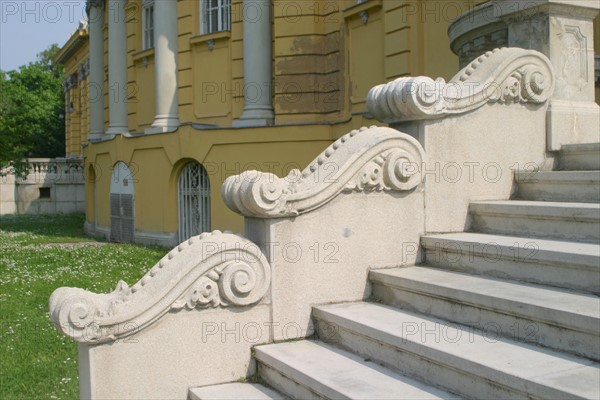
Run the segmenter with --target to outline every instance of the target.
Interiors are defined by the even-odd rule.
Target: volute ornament
[[[52,294],[49,305],[51,319],[59,331],[79,342],[95,344],[113,341],[136,333],[152,324],[169,311],[201,309],[212,307],[249,306],[260,302],[266,295],[270,286],[271,268],[261,250],[253,243],[237,235],[215,231],[194,237],[180,244],[159,261],[141,280],[131,287],[121,280],[113,292],[108,294],[96,294],[80,288],[59,288]]]
[[[440,78],[434,80],[428,77],[403,77],[389,83],[376,86],[370,90],[367,100],[369,110],[378,120],[389,123],[411,120],[436,119],[449,115],[470,112],[490,103],[510,104],[515,103],[531,103],[538,104],[545,103],[553,93],[555,85],[555,76],[551,62],[546,56],[536,51],[517,48],[502,48],[487,52],[473,61],[448,82]]]
[[[332,144],[302,171],[292,170],[287,177],[279,178],[273,174],[256,171],[247,171],[239,175],[227,178],[222,187],[222,194],[224,201],[230,209],[242,215],[263,218],[272,218],[296,216],[321,207],[342,193],[368,192],[411,191],[421,183],[423,177],[421,172],[425,159],[425,153],[419,142],[410,136],[390,128],[373,126],[352,131]]]

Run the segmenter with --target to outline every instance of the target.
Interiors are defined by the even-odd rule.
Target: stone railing
[[[83,161],[78,159],[74,160],[59,158],[49,159],[51,158],[30,158],[20,162],[15,163],[13,168],[19,176],[16,181],[38,181],[46,180],[50,181],[79,182],[84,182],[84,170]]]
[[[513,171],[529,164],[541,169],[553,162],[546,150],[546,113],[556,83],[554,69],[548,58],[539,52],[520,49],[499,49],[483,55],[447,82],[420,77],[404,78],[372,89],[368,99],[371,113],[394,127],[370,127],[352,131],[329,146],[304,171],[294,170],[285,178],[252,170],[226,179],[222,189],[223,201],[234,211],[245,217],[245,238],[227,233],[203,234],[177,246],[132,287],[120,282],[111,294],[97,294],[74,288],[59,288],[50,299],[50,316],[59,330],[79,342],[81,397],[98,399],[153,398],[186,398],[188,387],[230,382],[255,373],[251,355],[252,345],[309,336],[315,331],[311,321],[312,305],[363,300],[370,296],[369,269],[413,265],[422,261],[419,238],[427,232],[463,231],[468,225],[468,202],[479,199],[509,199],[513,188]]]
[[[434,80],[427,77],[406,77],[372,88],[368,96],[369,111],[377,118],[418,139],[426,151],[429,161],[427,169],[421,172],[425,177],[425,232],[461,232],[469,226],[468,207],[472,200],[509,199],[513,192],[513,170],[551,168],[553,155],[547,153],[546,117],[549,103],[556,86],[554,68],[550,60],[540,52],[515,48],[503,48],[489,51],[475,59],[448,82],[441,79]]]
[[[191,238],[172,250],[162,259],[139,281],[130,287],[121,280],[113,293],[99,294],[76,288],[60,288],[53,293],[50,300],[50,316],[56,327],[66,335],[79,342],[93,344],[112,342],[134,334],[150,326],[168,312],[173,311],[222,307],[249,306],[262,300],[269,288],[271,274],[270,265],[257,247],[240,236],[216,231]]]
[[[422,182],[421,167],[425,159],[423,149],[416,140],[395,130],[373,126],[353,131],[337,140],[322,153],[304,171],[294,170],[285,178],[280,178],[272,174],[255,171],[247,171],[241,175],[229,177],[224,183],[222,191],[223,199],[230,209],[245,216],[263,218],[294,217],[322,207],[342,193],[366,192],[410,191]]]
[[[271,342],[269,305],[270,301],[271,266],[257,246],[238,235],[216,231],[192,238],[182,243],[167,254],[138,282],[130,287],[121,281],[114,292],[107,294],[98,294],[77,288],[59,288],[52,294],[49,305],[51,319],[59,331],[79,342],[80,398],[103,399],[141,399],[186,398],[189,386],[226,382],[252,374],[251,345]]]
[[[419,261],[418,240],[423,231],[423,201],[421,169],[425,162],[425,153],[416,139],[389,128],[371,127],[353,131],[333,143],[303,171],[295,171],[285,178],[253,171],[228,179],[223,186],[224,201],[234,210],[246,216],[246,239],[229,233],[206,233],[182,243],[170,252],[133,286],[120,282],[112,293],[98,294],[77,288],[59,288],[50,298],[50,316],[59,331],[79,342],[80,387],[82,398],[102,399],[145,398],[186,398],[188,387],[228,382],[254,374],[251,352],[252,345],[308,336],[315,331],[310,321],[311,304],[338,301],[361,300],[369,296],[368,269],[410,264]],[[217,367],[205,360],[217,360]],[[361,211],[355,212],[358,201]]]
[[[78,159],[51,158],[30,158],[25,160],[12,163],[0,171],[0,215],[11,214],[49,214],[83,212],[85,207],[84,202],[85,195],[84,186],[85,178],[84,174],[83,161]]]
[[[422,171],[426,163],[425,152],[417,140],[393,129],[375,126],[352,131],[332,144],[302,171],[292,171],[286,178],[279,178],[271,174],[252,171],[228,178],[223,185],[223,199],[232,210],[245,216],[246,235],[262,249],[276,273],[272,281],[274,339],[279,340],[308,336],[314,332],[310,317],[312,304],[361,300],[369,296],[370,290],[367,277],[369,269],[413,264],[420,261],[419,241],[424,225],[422,179]],[[291,332],[288,328],[292,325],[297,328]]]
[[[434,80],[428,77],[412,77],[400,78],[387,84],[376,86],[369,92],[367,100],[370,112],[379,120],[389,123],[427,119],[438,119],[448,115],[461,114],[476,110],[486,104],[537,103],[544,103],[550,98],[555,86],[553,68],[549,60],[538,52],[512,48],[502,48],[487,52],[474,60],[448,82],[440,78]]]

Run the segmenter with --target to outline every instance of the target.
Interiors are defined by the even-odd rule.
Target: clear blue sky
[[[85,19],[85,0],[0,0],[0,69],[5,71],[12,70],[35,60],[37,54],[49,47],[53,42],[63,46],[78,26],[80,20]]]

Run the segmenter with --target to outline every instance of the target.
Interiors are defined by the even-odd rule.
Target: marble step
[[[373,289],[374,298],[388,305],[433,316],[484,330],[493,330],[505,337],[572,353],[584,357],[600,360],[600,298],[594,295],[574,292],[543,286],[528,284],[425,267],[413,267],[372,270],[369,276]]]
[[[284,400],[288,398],[273,390],[262,385],[253,383],[243,383],[236,382],[231,383],[193,388],[189,389],[188,400]]]
[[[596,244],[527,238],[477,233],[461,232],[463,233],[433,234],[422,237],[421,244],[425,251],[426,264],[430,266],[523,281],[584,291],[600,294],[600,245]]]
[[[419,380],[469,398],[488,399],[496,398],[509,399],[541,398],[548,399],[564,399],[569,398],[600,399],[600,364],[590,360],[524,343],[498,337],[495,332],[475,330],[439,319],[397,309],[380,304],[360,302],[355,303],[317,306],[313,311],[320,340],[330,342],[413,377]]]
[[[515,171],[515,177],[518,188],[517,191],[517,198],[523,200],[595,203],[600,202],[600,171]]]
[[[581,144],[563,145],[560,152],[560,169],[565,170],[600,170],[600,143],[589,143],[585,144]]]
[[[477,232],[555,239],[592,242],[598,243],[600,239],[600,203],[576,203],[554,202],[508,200],[510,201],[490,201],[472,202],[469,207],[473,222],[470,230]]]
[[[391,399],[439,399],[458,398],[454,396],[392,371],[356,355],[317,341],[304,340],[265,345],[255,347],[255,357],[258,363],[260,377],[277,390],[295,399]]]

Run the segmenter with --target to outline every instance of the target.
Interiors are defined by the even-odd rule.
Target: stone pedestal
[[[506,46],[536,50],[544,54],[551,60],[556,76],[556,87],[550,103],[547,115],[547,151],[558,151],[563,144],[593,142],[600,142],[600,109],[595,102],[594,81],[594,52],[593,21],[600,8],[600,3],[594,1],[564,0],[535,0],[526,2],[517,0],[494,0],[478,7],[460,17],[451,24],[449,31],[453,51],[461,57],[461,65],[471,60],[467,60],[495,47]]]
[[[533,49],[545,54],[551,60],[555,70],[556,82],[555,92],[551,99],[547,115],[547,148],[551,151],[560,150],[562,144],[594,142],[600,141],[600,107],[595,103],[594,70],[593,20],[597,14],[600,2],[570,2],[564,1],[542,2],[532,7],[519,10],[517,1],[504,1],[510,8],[518,11],[502,15],[508,27],[508,46]]]

